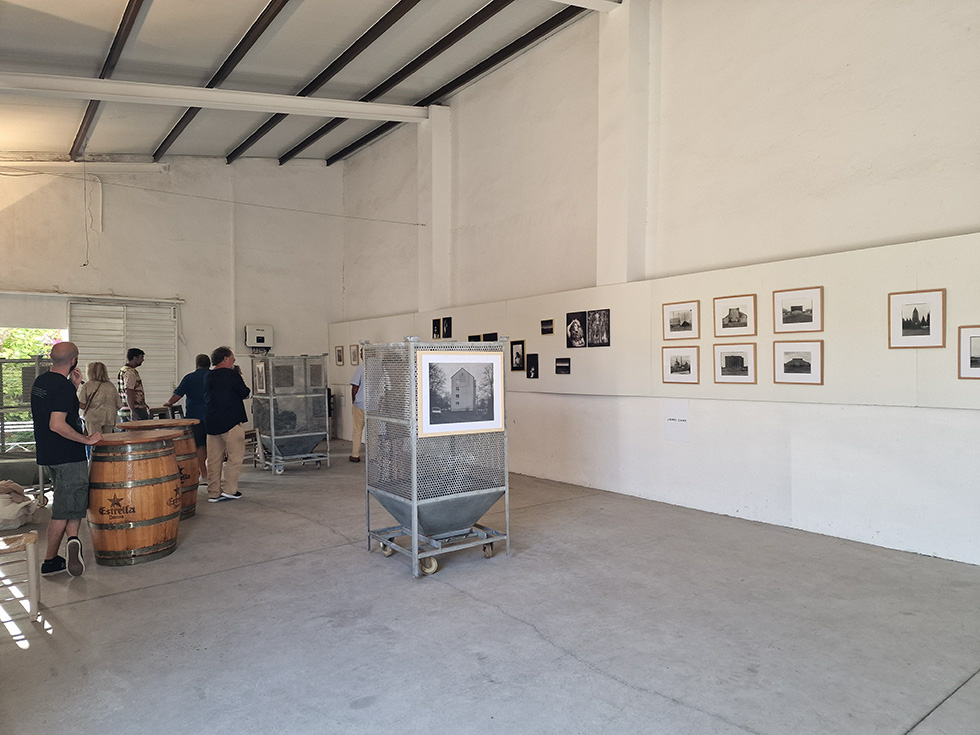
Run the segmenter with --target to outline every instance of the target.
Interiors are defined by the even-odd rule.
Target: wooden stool
[[[40,565],[37,548],[37,531],[33,530],[28,532],[0,537],[0,567],[2,574],[0,581],[3,596],[0,603],[13,601],[22,604],[24,595],[20,587],[26,580],[28,588],[29,611],[30,619],[35,622],[39,620]]]

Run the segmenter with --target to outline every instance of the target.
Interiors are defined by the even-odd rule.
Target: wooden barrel
[[[132,565],[153,560],[170,554],[175,550],[182,502],[180,475],[175,458],[174,443],[182,434],[177,430],[129,431],[105,435],[93,448],[90,468],[89,505],[87,517],[96,562],[101,565],[114,566]]]
[[[199,419],[189,418],[180,419],[161,419],[139,420],[117,424],[115,428],[127,431],[137,431],[159,429],[179,429],[183,433],[174,443],[177,464],[181,475],[182,501],[181,520],[195,516],[197,502],[200,472],[195,441],[192,427],[199,423]]]

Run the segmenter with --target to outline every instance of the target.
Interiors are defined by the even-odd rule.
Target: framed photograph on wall
[[[664,340],[695,339],[700,339],[700,300],[666,303],[662,305],[663,336]]]
[[[503,354],[497,353],[441,351],[418,352],[418,437],[453,434],[502,431],[504,424]]]
[[[945,347],[945,289],[889,293],[889,348],[918,348]]]
[[[555,373],[558,375],[567,375],[571,374],[571,363],[570,358],[556,358],[555,365]]]
[[[442,317],[442,337],[445,339],[450,339],[452,336],[452,317]]]
[[[662,350],[662,382],[667,383],[680,383],[695,384],[699,383],[699,346],[671,347],[664,346]]]
[[[525,371],[525,342],[522,340],[510,342],[511,371]]]
[[[714,344],[714,383],[722,383],[756,384],[756,343],[742,343],[740,344]]]
[[[441,327],[442,323],[440,318],[434,318],[432,321],[432,338],[436,340],[441,338]]]
[[[773,346],[774,362],[774,383],[817,385],[823,385],[823,339],[813,341],[776,341]]]
[[[980,379],[980,325],[959,326],[959,379]]]
[[[554,319],[547,319],[545,320],[541,320],[541,335],[550,335],[554,333]]]
[[[587,347],[607,347],[611,345],[610,321],[610,309],[601,309],[587,311]]]
[[[344,346],[339,346],[335,348],[335,360],[337,365],[340,366],[344,365]]]
[[[798,289],[773,291],[773,309],[774,333],[813,332],[823,331],[823,286]]]
[[[714,337],[728,337],[755,336],[757,331],[756,310],[756,294],[751,294],[714,298]]]
[[[350,365],[355,366],[359,364],[359,349],[358,345],[350,345]]]
[[[266,363],[260,360],[253,363],[253,386],[255,395],[267,395],[266,369]]]
[[[571,312],[566,314],[566,348],[583,348],[587,346],[586,335],[587,311],[580,311],[578,312]]]
[[[526,365],[525,374],[528,379],[539,379],[539,357],[537,353],[526,354]]]
[[[471,342],[481,342],[481,335],[477,334],[475,335],[469,335],[468,337],[468,341]]]
[[[498,340],[498,332],[489,332],[482,334],[482,342],[494,342]]]

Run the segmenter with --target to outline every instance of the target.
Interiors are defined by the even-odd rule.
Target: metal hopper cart
[[[368,551],[376,541],[385,557],[400,553],[411,558],[414,577],[436,572],[438,555],[480,546],[486,558],[492,556],[495,544],[505,544],[509,556],[509,492],[506,426],[504,420],[504,344],[500,342],[474,343],[423,343],[412,337],[403,343],[364,345],[364,377],[366,428],[366,507]],[[372,530],[370,517],[372,497],[393,516],[399,525]],[[478,522],[503,497],[506,531],[496,531]]]
[[[329,465],[328,393],[326,381],[326,359],[324,355],[279,357],[270,355],[252,358],[252,406],[253,422],[256,432],[256,446],[254,464],[262,469],[272,469],[275,474],[282,474],[288,464],[315,463],[318,468],[323,460]],[[315,451],[319,444],[326,441],[326,452],[320,454]]]

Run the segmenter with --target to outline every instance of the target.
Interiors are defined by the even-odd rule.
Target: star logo
[[[124,499],[117,496],[114,496],[109,499],[111,509],[116,507],[121,508],[121,504]]]

